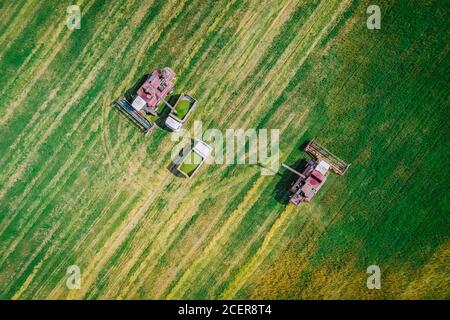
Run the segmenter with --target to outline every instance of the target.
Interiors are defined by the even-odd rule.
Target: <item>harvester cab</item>
[[[298,206],[299,205],[304,202],[309,202],[324,184],[327,178],[327,174],[331,170],[339,175],[343,175],[348,169],[349,165],[313,140],[305,146],[305,151],[315,158],[315,160],[308,160],[305,167],[301,173],[284,164],[283,166],[298,176],[297,180],[293,184],[290,190],[290,202]]]
[[[167,67],[160,70],[153,71],[139,88],[133,98],[132,105],[134,109],[145,112],[147,114],[156,115],[158,106],[162,102],[168,103],[164,100],[165,97],[173,92],[175,76],[176,76],[175,72],[171,68]]]

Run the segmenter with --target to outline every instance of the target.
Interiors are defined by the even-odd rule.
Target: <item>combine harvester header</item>
[[[151,132],[154,126],[151,122],[147,120],[144,116],[132,107],[125,98],[119,98],[115,103],[119,110],[129,118],[143,131],[147,133]]]
[[[348,169],[349,165],[339,158],[330,152],[325,148],[313,140],[311,140],[305,148],[305,151],[314,157],[320,162],[323,161],[330,165],[330,166],[335,173],[339,175],[343,175]]]

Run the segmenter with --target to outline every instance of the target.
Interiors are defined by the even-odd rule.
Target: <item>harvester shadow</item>
[[[186,179],[186,176],[185,176],[178,171],[177,168],[178,164],[181,162],[184,157],[184,153],[182,152],[187,152],[188,149],[182,148],[184,149],[181,149],[178,155],[167,167],[167,168],[175,177],[184,178]]]
[[[273,193],[277,201],[286,206],[289,202],[290,193],[290,189],[294,182],[297,180],[298,176],[285,168],[281,168],[282,173],[278,173],[281,177],[274,189]],[[293,165],[287,164],[295,169],[301,171],[306,165],[306,159],[302,159],[297,160]]]
[[[301,150],[305,150],[306,147],[310,141],[309,139],[308,139],[304,141],[301,145],[299,149]],[[305,159],[303,164],[306,165],[306,161]]]

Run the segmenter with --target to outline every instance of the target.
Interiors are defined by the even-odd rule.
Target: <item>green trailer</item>
[[[187,120],[192,112],[196,108],[197,102],[194,98],[190,96],[183,93],[178,98],[176,102],[172,108],[171,106],[171,111],[168,116],[165,122],[166,127],[173,131],[178,131]]]

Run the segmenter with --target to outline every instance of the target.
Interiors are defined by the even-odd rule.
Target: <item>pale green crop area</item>
[[[184,1],[131,0],[127,1],[81,0],[81,29],[70,31],[65,25],[69,1],[0,1],[0,299],[208,299],[225,298],[274,299],[348,298],[365,299],[449,299],[450,215],[449,180],[450,139],[449,116],[449,1],[378,0],[382,16],[381,30],[367,30],[367,8],[373,2],[352,0]],[[278,175],[265,176],[258,165],[205,164],[192,180],[179,177],[169,170],[173,145],[169,132],[159,128],[146,137],[110,106],[144,75],[169,65],[177,74],[174,94],[188,92],[199,104],[184,128],[192,132],[194,120],[203,121],[203,128],[280,129],[280,161],[293,165],[307,155],[299,148],[313,138],[352,165],[344,176],[331,175],[311,203],[298,208],[286,204],[289,186],[295,177],[281,168]],[[72,291],[66,288],[67,268],[74,264],[81,268],[81,289]],[[367,266],[380,266],[382,290],[367,290]]]
[[[191,107],[191,103],[189,101],[185,99],[181,99],[176,105],[175,114],[179,119],[183,120],[186,115]]]
[[[186,173],[188,176],[192,176],[195,170],[200,164],[202,162],[203,158],[195,152],[191,151],[187,156],[180,166],[180,170]]]

